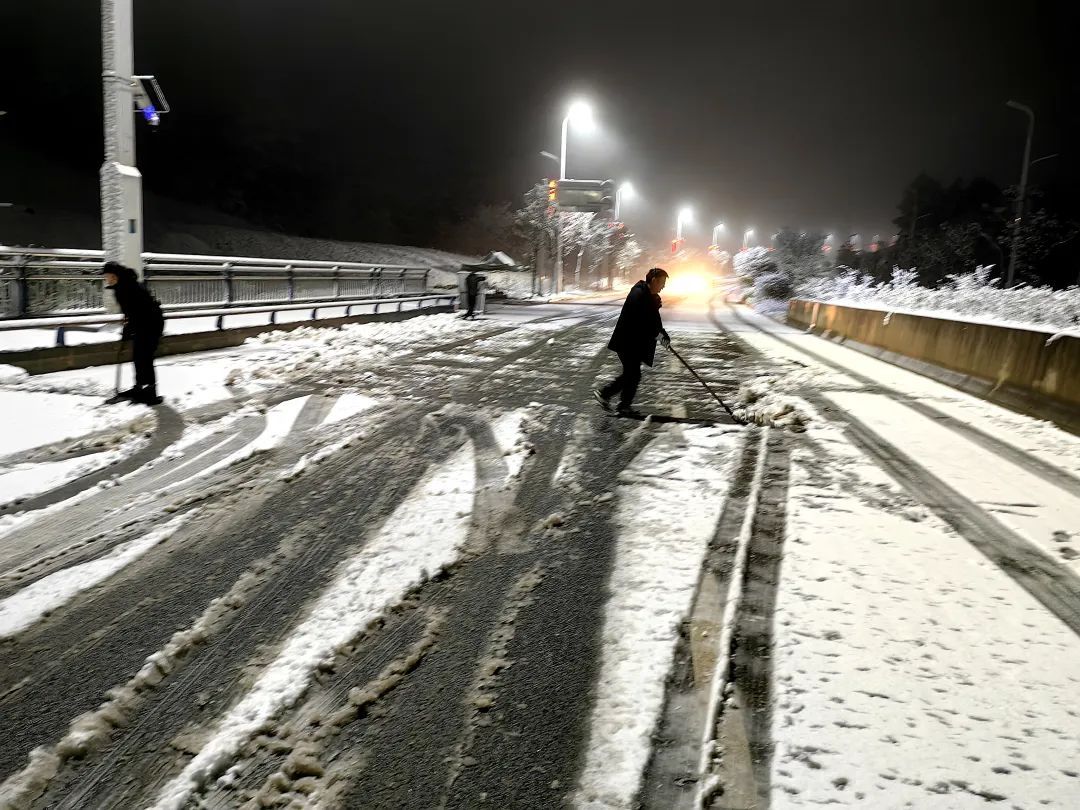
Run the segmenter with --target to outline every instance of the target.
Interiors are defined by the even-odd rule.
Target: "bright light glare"
[[[687,223],[692,221],[693,215],[692,209],[688,207],[683,207],[678,213],[678,221],[682,223]]]
[[[572,103],[569,109],[569,118],[574,127],[584,132],[589,132],[595,129],[595,123],[591,106],[585,101],[579,100]]]
[[[620,184],[618,191],[624,198],[629,199],[634,197],[636,193],[632,184],[628,181]]]
[[[685,297],[701,296],[709,292],[710,286],[710,279],[705,275],[699,272],[689,271],[675,271],[666,286],[665,291],[671,295]]]

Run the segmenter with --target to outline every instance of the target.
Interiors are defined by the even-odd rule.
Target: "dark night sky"
[[[139,134],[139,163],[151,191],[196,202],[245,203],[251,216],[294,231],[347,238],[431,238],[438,216],[482,202],[518,201],[529,184],[554,168],[537,150],[556,150],[564,103],[578,94],[592,99],[601,131],[591,138],[571,136],[570,175],[632,179],[645,199],[627,206],[624,219],[648,237],[665,239],[680,202],[694,205],[702,240],[717,218],[766,233],[780,226],[889,234],[902,187],[922,169],[943,181],[983,174],[1004,185],[1017,181],[1025,118],[1003,104],[1010,97],[1030,104],[1039,114],[1033,157],[1060,151],[1064,157],[1035,166],[1032,182],[1047,185],[1080,178],[1078,104],[1071,34],[1080,29],[1080,16],[1064,2],[1006,3],[968,0],[889,2],[610,2],[568,3],[315,0],[189,0],[169,4],[136,1],[136,70],[159,75],[175,111],[154,135]],[[0,96],[0,195],[42,196],[25,168],[40,159],[81,169],[91,185],[100,159],[100,39],[97,3],[87,0],[6,0],[0,18],[4,39],[5,82]]]

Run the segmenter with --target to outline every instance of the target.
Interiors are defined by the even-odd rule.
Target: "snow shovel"
[[[114,395],[119,395],[121,383],[121,366],[123,346],[123,339],[119,343],[117,352],[115,381],[114,390]]]
[[[707,383],[669,343],[666,347],[686,368],[703,386],[710,394],[724,409],[729,414],[736,424],[743,425],[748,423],[736,416],[723,400],[719,397]]]
[[[116,371],[114,387],[114,395],[105,400],[103,404],[108,405],[117,404],[121,402],[127,401],[125,397],[120,397],[121,376],[122,366],[121,362],[124,342],[121,340],[118,346],[116,361]]]

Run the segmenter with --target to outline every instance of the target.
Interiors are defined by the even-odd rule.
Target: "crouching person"
[[[159,405],[162,401],[156,390],[156,378],[154,359],[164,328],[164,318],[160,304],[140,282],[134,270],[116,262],[107,262],[103,269],[107,289],[112,290],[125,319],[121,341],[132,341],[132,351],[135,374],[135,385],[130,389],[116,394],[115,401],[123,400],[150,405]]]

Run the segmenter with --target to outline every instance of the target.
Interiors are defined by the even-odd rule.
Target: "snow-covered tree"
[[[776,246],[772,256],[779,268],[789,273],[797,285],[835,274],[835,264],[822,250],[826,235],[820,232],[797,231],[786,227],[776,235]]]
[[[632,275],[638,267],[645,249],[632,234],[621,239],[615,253],[614,259],[617,270],[624,277]]]
[[[534,264],[541,253],[553,256],[556,249],[556,214],[548,199],[547,185],[543,183],[536,183],[524,196],[524,206],[513,213],[516,231],[524,243],[524,260],[530,264]]]
[[[736,254],[734,258],[734,272],[749,290],[749,298],[756,306],[766,301],[785,301],[793,296],[795,289],[795,278],[791,271],[780,267],[769,250],[763,247],[753,247]]]

